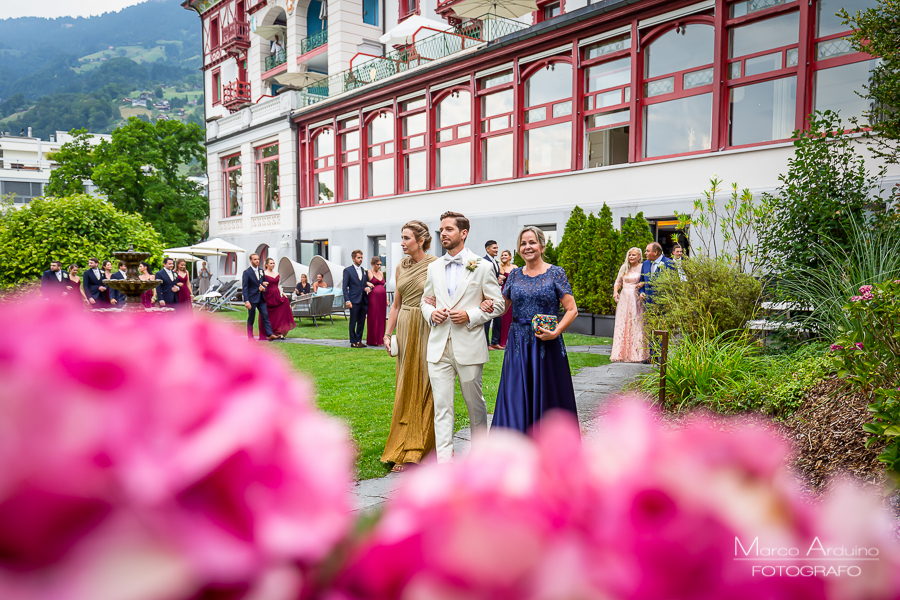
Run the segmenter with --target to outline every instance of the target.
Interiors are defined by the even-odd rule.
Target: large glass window
[[[314,135],[312,144],[313,148],[313,188],[312,193],[315,204],[333,203],[336,199],[335,188],[335,138],[333,129],[328,127],[321,130]]]
[[[471,141],[472,137],[471,114],[471,93],[466,90],[454,90],[437,104],[435,115],[435,135],[436,187],[444,187],[471,183]]]
[[[256,149],[257,179],[259,187],[258,192],[258,212],[266,212],[280,209],[279,176],[279,149],[277,143]]]
[[[692,23],[678,26],[652,41],[644,50],[643,119],[643,157],[649,158],[707,150],[711,149],[712,127],[712,95],[714,43],[714,26],[701,23]]]
[[[391,195],[395,193],[394,177],[395,167],[395,120],[393,112],[381,112],[371,118],[367,126],[367,175],[368,185],[367,196],[372,197]]]
[[[357,200],[361,198],[360,137],[359,118],[345,119],[339,123],[339,138],[340,146],[342,186],[341,191],[341,201]]]
[[[225,208],[224,217],[238,216],[242,214],[243,210],[242,175],[241,171],[242,167],[239,153],[222,159],[223,185],[225,192]]]
[[[401,114],[403,169],[403,192],[420,191],[427,189],[427,146],[426,142],[427,122],[426,106],[424,98],[402,102],[400,106]]]
[[[819,70],[814,73],[813,96],[813,109],[819,111],[831,110],[839,113],[844,121],[854,118],[858,119],[860,124],[866,124],[868,120],[866,114],[874,112],[875,106],[871,101],[858,95],[864,92],[866,86],[871,85],[871,73],[879,61],[871,59]]]
[[[730,120],[731,124],[729,145],[735,146],[790,138],[791,134],[794,129],[797,95],[797,76],[792,76],[734,88],[730,89]]]
[[[586,150],[585,155],[587,168],[599,167],[627,163],[628,159],[630,126],[630,109],[626,109],[600,114],[595,114],[587,117],[585,127]]]
[[[526,80],[524,90],[524,171],[526,175],[568,170],[572,168],[571,159],[573,99],[572,100],[573,70],[571,63],[558,62],[549,64],[537,70]]]
[[[607,40],[585,48],[583,52],[585,82],[583,106],[585,114],[585,167],[589,168],[627,163],[629,154],[630,116],[632,61],[630,54],[630,35],[612,40]]]
[[[480,97],[481,175],[483,181],[492,181],[514,177],[513,146],[513,130],[514,92],[511,83],[511,72],[508,79],[507,74],[485,78],[479,82],[479,87],[489,91]]]
[[[854,15],[859,11],[864,11],[870,8],[876,8],[878,4],[877,0],[818,0],[817,5],[817,37],[824,37],[849,31],[849,27],[842,22],[842,18],[836,15],[843,7],[850,15]]]

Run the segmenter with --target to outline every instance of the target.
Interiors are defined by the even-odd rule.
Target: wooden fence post
[[[659,358],[660,371],[659,396],[660,405],[664,405],[666,401],[666,373],[669,333],[667,330],[654,330],[652,333],[660,338]]]

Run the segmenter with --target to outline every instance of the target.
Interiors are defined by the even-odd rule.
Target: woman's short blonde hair
[[[535,226],[526,226],[519,233],[516,245],[517,249],[521,248],[522,240],[524,233],[531,231],[533,233],[542,251],[542,253],[546,246],[545,235],[541,229]]]

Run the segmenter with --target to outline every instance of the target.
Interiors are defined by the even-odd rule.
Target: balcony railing
[[[327,44],[328,40],[327,29],[324,29],[316,33],[303,39],[300,45],[300,56],[310,51]]]
[[[286,49],[283,48],[266,57],[265,62],[265,70],[268,71],[278,66],[286,63]]]
[[[492,15],[485,16],[465,22],[446,32],[439,33],[418,40],[407,48],[390,52],[383,57],[374,59],[358,66],[335,74],[300,90],[301,106],[313,104],[317,102],[415,68],[473,47],[485,42],[489,42],[529,27],[530,25]]]
[[[231,112],[235,112],[243,106],[251,102],[251,89],[249,81],[236,80],[229,83],[224,87],[223,100],[223,105]]]
[[[235,21],[225,26],[222,30],[222,47],[227,51],[232,51],[250,48],[250,27],[248,22],[240,21]]]

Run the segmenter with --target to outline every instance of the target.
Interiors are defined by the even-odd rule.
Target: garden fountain
[[[126,266],[126,279],[107,279],[102,281],[105,286],[123,292],[127,299],[124,309],[130,312],[146,312],[141,302],[141,294],[158,286],[160,282],[156,280],[143,280],[139,278],[138,267],[141,261],[149,258],[152,254],[145,252],[136,252],[132,243],[127,251],[112,253],[115,258],[124,262]]]

